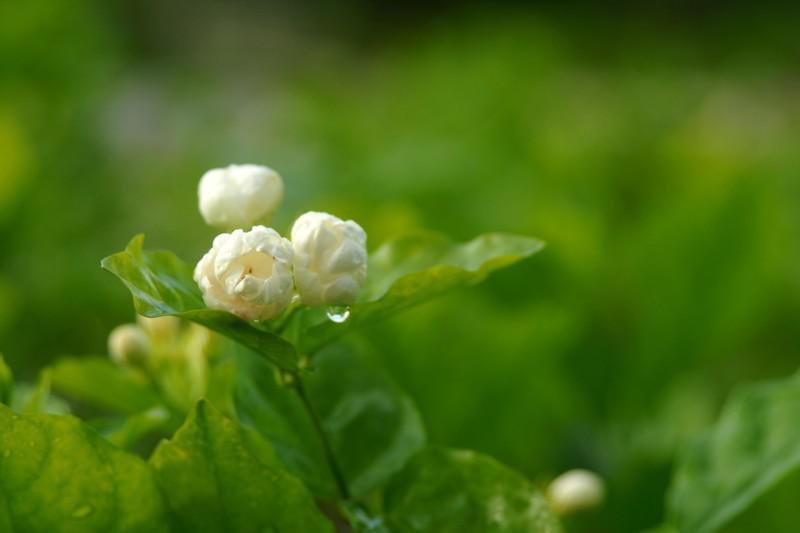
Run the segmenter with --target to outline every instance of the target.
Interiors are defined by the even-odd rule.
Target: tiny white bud
[[[299,217],[292,228],[291,235],[294,252],[294,266],[295,282],[303,302],[307,305],[347,305],[355,302],[358,294],[366,279],[367,269],[366,234],[362,228],[352,220],[344,221],[330,214],[318,212],[308,212]]]
[[[283,181],[275,171],[265,166],[247,164],[245,165],[233,165],[223,168],[209,170],[201,178],[198,189],[199,201],[199,209],[206,223],[212,226],[227,230],[239,228],[248,228],[258,222],[266,222],[277,209],[283,197]]]
[[[575,469],[563,473],[550,483],[547,489],[547,496],[554,511],[562,516],[597,507],[601,505],[605,497],[605,488],[603,480],[593,472],[581,469]]]
[[[134,324],[124,324],[115,328],[108,337],[108,347],[111,358],[117,363],[121,365],[139,366],[144,362],[150,352],[150,342],[145,332],[138,326]]]
[[[291,243],[273,229],[255,225],[248,233],[240,229],[218,235],[214,240],[212,249],[198,262],[194,272],[194,279],[201,289],[206,305],[210,308],[228,311],[246,320],[267,320],[279,314],[291,300],[293,292],[292,267],[293,252]]]

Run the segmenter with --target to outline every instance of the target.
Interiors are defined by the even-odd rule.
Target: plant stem
[[[340,496],[344,500],[349,500],[350,493],[341,470],[333,453],[333,451],[325,432],[318,414],[312,405],[308,397],[300,375],[294,375],[294,388],[310,417],[322,444],[326,459],[337,486]]]

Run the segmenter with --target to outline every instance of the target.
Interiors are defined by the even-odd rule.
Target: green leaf
[[[132,294],[137,312],[148,317],[171,315],[193,321],[235,340],[262,355],[283,370],[294,372],[298,370],[298,358],[293,346],[277,335],[266,331],[227,312],[208,309],[204,305],[200,289],[194,281],[192,268],[169,251],[143,251],[144,236],[138,235],[131,240],[125,250],[105,258],[101,263],[102,267],[117,276],[128,288]]]
[[[393,383],[391,379],[370,361],[358,353],[352,345],[337,345],[319,354],[315,361],[316,372],[308,375],[305,381],[310,400],[319,414],[351,493],[356,496],[362,496],[385,482],[405,465],[409,458],[425,445],[426,437],[421,418],[412,400]]]
[[[40,414],[18,415],[0,405],[0,530],[10,532],[49,533],[166,532],[166,517],[161,498],[150,470],[143,461],[112,446],[75,418]]]
[[[155,406],[159,403],[158,396],[144,375],[129,369],[122,368],[105,357],[94,356],[78,358],[69,357],[58,360],[51,368],[52,388],[67,397],[96,408],[114,413],[127,414],[139,413]]]
[[[290,472],[301,479],[316,495],[331,497],[336,496],[336,487],[327,465],[323,449],[310,419],[298,397],[293,391],[279,384],[274,369],[250,350],[237,346],[227,347],[236,354],[236,376],[234,380],[234,404],[238,419],[258,431],[270,441],[279,457]]]
[[[123,449],[129,450],[140,444],[141,441],[147,437],[158,434],[168,434],[175,429],[173,419],[168,411],[162,407],[154,407],[144,412],[118,419],[92,421],[92,425],[110,442]]]
[[[70,407],[66,402],[51,393],[52,373],[50,368],[46,368],[41,371],[35,384],[20,383],[15,386],[11,404],[13,410],[28,414],[37,413],[60,414],[70,414]]]
[[[351,493],[361,497],[384,483],[405,464],[410,457],[424,445],[426,436],[421,419],[412,401],[385,374],[348,344],[329,348],[320,353],[314,361],[315,371],[303,377],[309,399],[318,414]],[[278,385],[269,368],[256,359],[242,352],[239,357],[241,367],[236,390],[237,411],[242,420],[258,429],[274,444],[279,455],[290,470],[306,482],[320,496],[333,496],[336,492],[318,437],[308,415],[294,390]]]
[[[381,517],[372,516],[361,504],[346,500],[344,500],[339,503],[339,509],[346,518],[350,525],[354,533],[391,533],[386,527]]]
[[[537,239],[507,234],[484,234],[464,244],[454,244],[443,237],[431,234],[416,234],[388,242],[369,255],[368,278],[359,302],[351,307],[349,319],[340,324],[328,320],[323,309],[311,309],[298,312],[298,318],[301,322],[300,344],[303,352],[312,353],[350,330],[391,315],[430,299],[458,286],[475,284],[486,278],[491,272],[510,265],[541,250],[544,244]]]
[[[10,405],[13,394],[14,379],[12,371],[7,365],[2,354],[0,352],[0,404]]]
[[[748,507],[758,498],[786,477],[800,468],[800,425],[797,421],[800,410],[800,374],[787,379],[753,385],[739,389],[728,401],[715,425],[684,449],[678,459],[668,499],[669,516],[679,530],[687,533],[716,531]]]
[[[176,529],[181,531],[204,532],[228,531],[233,532],[291,531],[332,532],[333,528],[320,512],[310,494],[301,482],[284,470],[269,443],[255,433],[225,417],[205,401],[200,401],[183,426],[170,441],[163,442],[154,453],[150,461],[172,513]]]
[[[439,448],[427,448],[415,457],[399,476],[395,478],[386,491],[384,503],[389,529],[396,533],[446,533],[451,532],[512,533],[561,532],[561,526],[542,495],[526,478],[489,457],[474,452]]]

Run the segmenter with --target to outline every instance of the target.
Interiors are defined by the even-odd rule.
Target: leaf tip
[[[125,251],[132,254],[132,255],[137,256],[141,254],[143,247],[145,236],[141,233],[136,235],[131,239],[126,247]]]
[[[136,234],[129,242],[124,250],[110,255],[102,259],[100,263],[101,268],[114,273],[115,271],[113,263],[114,259],[121,254],[128,254],[137,257],[141,256],[144,240],[144,234]]]

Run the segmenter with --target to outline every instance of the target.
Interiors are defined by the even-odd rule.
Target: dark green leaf
[[[296,393],[278,383],[274,369],[250,350],[235,345],[228,348],[236,353],[236,372],[234,396],[235,409],[239,420],[258,431],[268,439],[289,471],[302,480],[317,495],[333,498],[336,494],[336,487],[326,463],[324,452],[310,419]]]
[[[356,496],[361,496],[382,484],[403,467],[409,458],[424,446],[426,437],[421,418],[411,399],[393,383],[391,379],[370,361],[358,353],[353,345],[338,345],[321,352],[314,362],[316,370],[305,379],[310,400],[321,417],[323,426],[329,437],[335,455],[342,469],[350,491]]]
[[[173,516],[177,530],[196,532],[230,532],[297,531],[320,532],[332,531],[332,526],[318,510],[312,497],[302,483],[285,471],[268,442],[250,430],[241,427],[235,422],[225,417],[205,401],[201,400],[172,440],[163,442],[154,453],[151,462]]]
[[[123,449],[132,449],[140,443],[146,437],[159,434],[168,434],[175,429],[174,424],[174,419],[167,410],[162,407],[154,407],[146,411],[119,419],[97,421],[92,423],[108,441]]]
[[[25,533],[158,532],[166,531],[166,517],[161,498],[150,470],[140,459],[116,449],[73,417],[38,414],[18,415],[0,405],[0,530]]]
[[[561,527],[541,493],[524,477],[489,457],[470,451],[428,448],[416,456],[386,490],[384,503],[389,529],[396,533],[446,533],[450,532],[465,533],[538,533],[561,532]]]
[[[745,509],[782,479],[800,468],[800,374],[788,379],[745,387],[736,392],[728,402],[715,426],[684,449],[678,460],[668,500],[669,516],[679,530],[688,533],[716,531]]]
[[[543,243],[533,238],[502,234],[484,234],[464,244],[454,244],[442,237],[430,234],[420,234],[405,237],[386,243],[370,255],[367,282],[358,303],[351,307],[349,318],[341,324],[328,320],[323,309],[312,309],[299,312],[297,320],[302,321],[300,343],[304,352],[311,353],[352,329],[396,313],[425,301],[458,286],[475,284],[483,280],[493,271],[512,264],[541,250]]]
[[[157,394],[144,376],[132,370],[121,368],[106,357],[95,356],[79,358],[62,358],[51,367],[52,388],[67,397],[99,409],[122,414],[135,414],[151,408],[159,403]]]
[[[13,374],[11,370],[6,363],[1,353],[0,356],[0,403],[10,405],[13,394],[13,387],[14,383]]]
[[[345,500],[340,502],[339,509],[346,518],[350,525],[354,533],[391,533],[386,527],[381,517],[372,516],[362,505],[354,502]]]
[[[383,373],[364,357],[357,354],[353,346],[341,345],[322,351],[314,361],[315,371],[304,377],[309,400],[318,413],[349,488],[354,495],[361,496],[382,484],[405,464],[408,458],[425,444],[425,433],[420,417],[412,401]],[[241,367],[237,385],[236,399],[238,416],[267,436],[288,468],[306,482],[318,495],[335,496],[335,488],[312,424],[294,390],[278,385],[268,366],[244,352],[239,357]]]
[[[103,259],[101,266],[117,276],[131,291],[137,312],[148,317],[171,315],[188,319],[235,340],[262,355],[280,368],[296,372],[298,359],[293,346],[277,335],[263,330],[227,312],[205,308],[199,287],[193,280],[192,268],[168,251],[146,251],[142,249],[144,237],[140,235],[131,240],[125,250]]]

